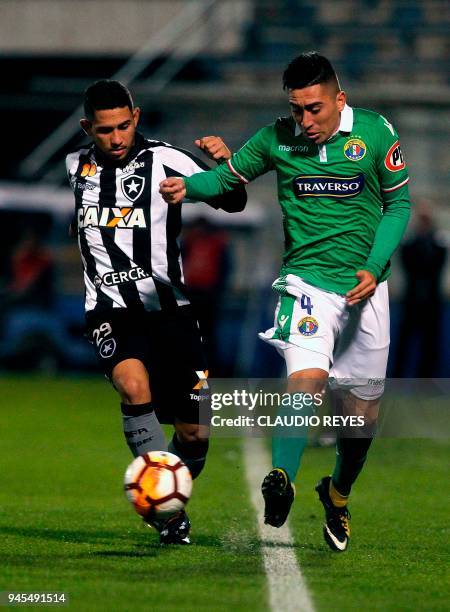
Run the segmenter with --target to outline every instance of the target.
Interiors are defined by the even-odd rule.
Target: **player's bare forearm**
[[[217,162],[225,161],[231,158],[232,155],[230,150],[221,138],[217,136],[206,136],[199,139],[195,140],[195,145],[201,149],[209,158]]]
[[[375,292],[377,284],[375,276],[369,270],[358,270],[355,275],[359,282],[352,290],[346,293],[347,304],[351,306],[371,297]]]
[[[181,177],[170,177],[172,178],[167,178],[160,183],[160,192],[166,202],[170,204],[177,204],[181,202],[186,195],[186,190],[185,186],[184,181]]]

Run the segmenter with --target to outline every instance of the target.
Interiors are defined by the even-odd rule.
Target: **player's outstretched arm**
[[[202,150],[209,158],[219,163],[227,160],[231,158],[231,151],[220,137],[216,136],[206,136],[195,140],[196,146]],[[166,202],[170,204],[179,204],[186,196],[186,190],[184,180],[180,177],[173,177],[163,180],[160,184],[160,192]]]
[[[196,199],[202,200],[212,207],[216,209],[220,208],[228,212],[239,212],[244,209],[247,201],[247,195],[244,185],[238,184],[228,190],[223,190],[217,184],[217,180],[213,172],[206,172],[200,174],[210,176],[208,188],[205,195],[196,194]],[[219,163],[226,161],[231,158],[232,155],[230,150],[219,136],[205,136],[195,141],[195,143],[209,158]],[[186,196],[186,185],[184,180],[180,177],[172,177],[164,180],[160,184],[160,192],[167,203],[172,204],[179,204]]]
[[[205,137],[198,139],[200,148],[208,149],[216,159],[223,158],[227,163],[221,164],[217,167],[208,171],[195,173],[184,178],[185,197],[197,201],[204,201],[215,208],[219,207],[230,212],[237,212],[245,207],[246,199],[245,185],[259,176],[274,168],[270,153],[274,127],[268,126],[260,130],[236,153],[230,159],[226,159],[231,152],[224,144],[216,141],[217,149],[213,149],[212,141],[219,137]],[[160,184],[162,194],[169,203],[175,203],[181,201],[181,184],[167,183],[167,179]]]
[[[203,199],[207,204],[216,209],[221,209],[231,213],[236,212],[240,212],[244,209],[247,202],[247,196],[244,184],[238,184],[231,189],[213,197]],[[196,146],[202,150],[209,158],[215,161],[219,164],[231,159],[232,155],[231,151],[220,137],[216,136],[206,136],[194,141]]]

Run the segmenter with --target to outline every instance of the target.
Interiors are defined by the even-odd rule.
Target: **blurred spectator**
[[[26,232],[15,248],[11,258],[11,279],[6,288],[6,306],[33,306],[47,309],[52,306],[54,295],[53,287],[54,267],[53,257],[50,252],[42,243],[40,236],[34,229],[30,228]]]
[[[210,375],[216,377],[226,375],[221,367],[216,334],[221,305],[230,271],[230,257],[227,234],[212,224],[204,217],[200,217],[195,223],[186,229],[183,238],[183,262],[185,282],[189,290],[189,296],[196,310],[202,335],[207,349],[207,361],[211,366]]]
[[[56,370],[59,351],[58,346],[66,341],[60,322],[52,310],[55,298],[54,285],[54,259],[50,251],[45,245],[37,228],[28,228],[13,249],[9,264],[9,279],[2,288],[0,295],[1,314],[0,329],[0,362],[2,366],[25,368],[39,368],[50,372]]]
[[[401,249],[401,260],[405,272],[406,284],[402,307],[397,353],[394,369],[394,377],[404,376],[406,362],[414,347],[414,341],[418,344],[417,350],[418,355],[412,376],[423,378],[436,376],[439,362],[443,306],[442,278],[447,252],[446,248],[438,239],[431,210],[425,204],[418,208],[414,233],[404,244]]]

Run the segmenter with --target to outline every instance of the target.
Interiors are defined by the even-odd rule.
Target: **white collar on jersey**
[[[338,130],[339,131],[346,132],[350,133],[353,128],[353,108],[346,104],[345,104],[344,108],[341,114],[340,120],[340,124]]]
[[[353,108],[346,104],[345,104],[344,108],[340,116],[340,122],[338,130],[335,133],[339,131],[351,133],[353,126]],[[300,126],[296,123],[295,132],[295,136],[301,135],[301,130]]]

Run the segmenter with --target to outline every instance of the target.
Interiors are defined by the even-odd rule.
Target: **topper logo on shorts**
[[[338,198],[350,198],[360,194],[364,187],[364,175],[362,173],[349,177],[318,175],[306,175],[296,177],[293,181],[294,192],[297,198],[308,197],[317,197],[328,196]]]
[[[399,141],[396,141],[390,148],[387,153],[385,159],[385,164],[386,168],[392,172],[396,172],[401,170],[405,168],[405,164],[402,152],[400,146]]]
[[[78,210],[78,227],[83,228],[90,227],[127,228],[131,229],[135,227],[146,228],[146,222],[144,212],[142,208],[132,208],[128,207],[120,208],[113,207],[113,208],[106,207],[100,208],[96,206],[87,206]]]
[[[137,266],[126,271],[113,272],[109,272],[105,274],[101,277],[97,275],[94,280],[94,285],[98,288],[103,284],[106,286],[113,286],[128,282],[136,282],[143,279],[149,278],[151,275],[146,272],[141,268]]]
[[[308,316],[301,319],[298,324],[298,329],[301,334],[305,336],[311,336],[315,334],[318,330],[319,326],[317,319],[316,318]]]

